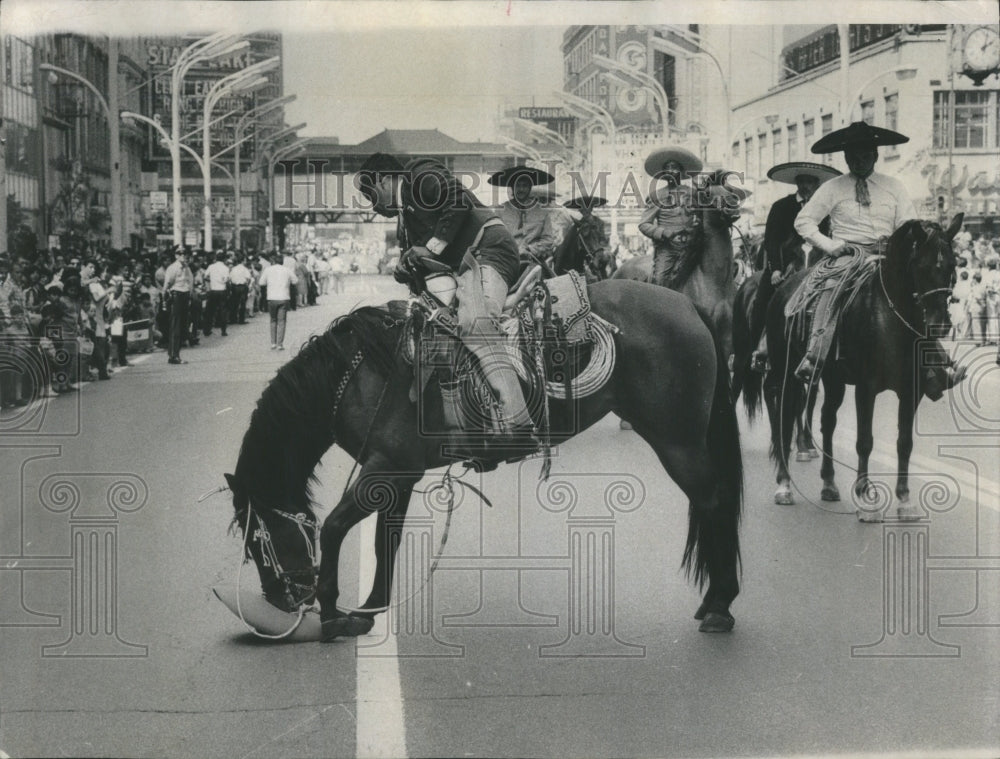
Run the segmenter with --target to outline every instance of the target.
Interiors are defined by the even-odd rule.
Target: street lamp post
[[[115,37],[110,37],[108,41],[109,74],[108,95],[107,100],[94,84],[79,74],[61,67],[46,63],[39,64],[39,69],[64,76],[79,82],[92,91],[103,109],[109,124],[110,156],[110,170],[111,242],[112,248],[117,249],[124,247],[123,203],[120,167],[121,153],[118,111],[118,43]]]
[[[679,36],[698,47],[697,54],[706,56],[712,60],[718,70],[723,90],[725,105],[725,112],[724,135],[729,136],[732,105],[728,82],[720,60],[708,45],[702,41],[700,36],[686,30],[670,27],[668,31]],[[683,48],[678,47],[661,37],[652,37],[650,41],[652,47],[661,52],[671,54],[679,52],[686,55],[692,54]],[[727,164],[732,158],[730,150],[731,142],[723,146],[723,154]]]
[[[181,180],[180,148],[181,144],[180,119],[180,101],[184,78],[190,69],[198,63],[236,53],[249,47],[249,42],[223,33],[217,33],[196,41],[181,51],[171,71],[171,135],[168,144],[171,153],[172,171],[173,233],[174,245],[182,245]]]
[[[567,109],[581,117],[590,119],[590,123],[597,125],[604,131],[606,138],[613,149],[617,144],[617,127],[611,114],[601,106],[567,92],[555,92],[556,96],[563,101]],[[618,201],[611,201],[611,233],[609,241],[612,248],[617,248],[619,242],[618,231]],[[591,155],[593,155],[593,128],[588,131]],[[606,169],[609,178],[612,172],[613,166],[609,163]]]
[[[210,174],[211,148],[210,131],[211,113],[217,103],[224,95],[232,93],[248,93],[268,84],[269,80],[263,74],[274,69],[281,60],[275,56],[250,66],[215,82],[205,97],[203,104],[202,154],[204,167],[208,169],[203,178],[203,191],[204,199],[203,214],[204,236],[204,248],[208,253],[213,251],[211,196],[211,178]]]
[[[245,129],[255,120],[267,113],[292,102],[296,99],[296,95],[289,95],[259,105],[243,114],[237,121],[234,138],[234,146],[235,150],[233,179],[235,208],[234,225],[235,244],[237,251],[242,251],[242,244],[241,235],[242,231],[241,216],[241,145],[245,138],[243,136]]]
[[[268,209],[269,227],[271,234],[272,246],[276,245],[276,231],[274,227],[274,198],[275,192],[274,169],[279,162],[302,150],[308,141],[307,139],[299,139],[286,146],[275,148],[268,158],[268,182],[269,186]]]

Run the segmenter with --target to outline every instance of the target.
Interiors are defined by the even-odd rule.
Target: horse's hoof
[[[624,420],[621,420],[619,425],[621,430],[625,430],[629,431],[633,430],[632,425],[628,422]]]
[[[821,492],[821,500],[829,502],[837,502],[841,500],[841,498],[839,490],[835,484],[829,484],[822,487]]]
[[[730,632],[733,628],[735,623],[734,617],[730,613],[708,612],[699,627],[699,632],[714,633]]]
[[[802,450],[804,451],[797,451],[795,458],[796,462],[806,462],[811,461],[812,457],[808,451]]]
[[[816,448],[811,448],[807,451],[810,459],[815,459],[821,456],[820,452]]]
[[[698,608],[694,616],[695,620],[699,621],[703,620],[706,616],[707,612],[707,602],[703,601]]]
[[[909,504],[901,504],[897,506],[897,516],[900,521],[912,522],[921,520],[922,516],[921,510],[917,507]]]
[[[856,512],[858,521],[864,523],[881,523],[883,519],[881,511],[870,511],[858,509]]]
[[[321,638],[322,642],[330,642],[339,637],[357,637],[368,633],[373,628],[373,620],[368,618],[354,615],[343,615],[322,622],[322,629]]]
[[[790,489],[779,489],[775,494],[774,499],[775,505],[794,505],[795,501]]]

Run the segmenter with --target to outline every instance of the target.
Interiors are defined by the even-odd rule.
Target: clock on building
[[[972,27],[966,34],[962,49],[962,73],[971,78],[976,86],[981,86],[984,79],[1000,70],[1000,35],[997,27],[987,26]]]

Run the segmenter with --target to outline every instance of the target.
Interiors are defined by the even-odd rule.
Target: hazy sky
[[[288,123],[309,122],[302,135],[338,136],[343,143],[356,143],[386,128],[436,128],[460,140],[494,139],[495,114],[502,103],[557,105],[551,91],[562,87],[562,60],[560,46],[564,27],[495,29],[481,28],[422,30],[418,33],[411,29],[361,31],[348,34],[285,34],[283,41],[285,93],[296,93],[298,100],[287,108]]]

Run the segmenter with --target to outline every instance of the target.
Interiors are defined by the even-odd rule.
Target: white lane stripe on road
[[[379,648],[378,656],[356,656],[357,665],[356,734],[356,756],[360,759],[392,759],[406,757],[405,722],[395,635],[388,625],[389,613],[376,615],[375,624],[370,634],[386,641]],[[372,586],[375,562],[373,552],[376,518],[373,514],[360,524],[359,571],[359,603],[363,602]]]

